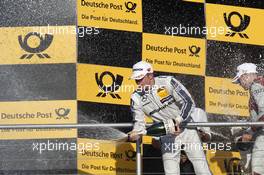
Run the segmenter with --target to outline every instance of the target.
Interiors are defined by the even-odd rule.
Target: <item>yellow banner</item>
[[[72,124],[77,123],[77,102],[73,100],[65,100],[63,101],[30,101],[8,102],[0,102],[0,118],[1,124],[68,124]]]
[[[130,103],[130,96],[136,88],[134,80],[129,80],[131,73],[131,69],[106,66],[93,65],[87,64],[78,64],[77,81],[77,92],[78,100],[85,101],[104,103],[118,104],[129,105]]]
[[[105,174],[109,175],[124,174],[136,174],[136,154],[135,149],[136,147],[134,143],[125,143],[110,141],[97,140],[89,139],[78,139],[78,156],[77,160],[78,168],[79,173],[84,174],[84,173],[91,174]]]
[[[142,51],[143,59],[153,65],[153,66],[156,71],[169,72],[180,73],[184,74],[205,75],[205,39],[198,39],[192,38],[171,36],[152,34],[143,33],[143,45]]]
[[[0,48],[1,52],[0,59],[0,64],[34,64],[57,63],[76,63],[76,26],[50,26],[40,27],[36,26],[34,27],[12,27],[0,28]]]
[[[209,166],[212,173],[212,174],[219,175],[217,174],[225,175],[229,174],[233,170],[238,170],[241,168],[234,168],[238,166],[239,166],[240,161],[241,157],[239,152],[224,151],[220,151],[208,150],[206,154],[207,158],[208,163],[209,161]],[[238,171],[237,174],[239,174]],[[226,161],[226,166],[225,164]],[[236,172],[235,173],[236,175]]]
[[[208,31],[210,31],[207,38],[213,40],[241,43],[260,45],[264,45],[264,39],[262,21],[263,21],[264,11],[260,9],[240,7],[212,4],[206,3],[206,23]],[[230,29],[224,31],[221,29],[225,29],[228,28]]]
[[[103,28],[129,31],[142,32],[142,7],[141,0],[129,0],[131,1],[121,0],[118,1],[114,0],[103,0],[99,1],[93,0],[77,0],[78,16],[78,26],[85,26]]]
[[[232,84],[231,79],[220,78],[214,77],[206,77],[205,81],[206,111],[206,112],[210,113],[221,114],[231,115],[244,116],[249,116],[248,102],[249,98],[249,92],[244,90],[243,88],[236,84]]]
[[[55,138],[77,138],[77,129],[0,129],[0,140],[7,140],[26,139],[36,139]]]

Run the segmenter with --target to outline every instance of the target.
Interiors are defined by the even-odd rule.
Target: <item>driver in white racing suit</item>
[[[264,77],[257,75],[256,65],[252,63],[243,63],[237,67],[237,73],[233,80],[233,83],[237,83],[241,86],[246,90],[249,90],[250,94],[249,105],[250,114],[252,122],[264,121]],[[264,173],[264,127],[259,127],[251,126],[247,131],[247,132],[242,135],[242,142],[255,141],[252,152],[252,161],[251,159],[252,173],[254,175],[263,175]]]
[[[161,137],[161,148],[165,174],[168,175],[180,175],[180,170],[179,166],[181,149],[183,148],[194,167],[195,173],[201,175],[207,175],[211,174],[201,143],[197,130],[184,128],[184,126],[180,128],[180,124],[183,122],[192,122],[196,113],[194,101],[185,87],[172,76],[160,76],[154,78],[152,65],[143,61],[140,61],[133,66],[133,72],[131,78],[135,80],[138,88],[131,96],[131,108],[134,119],[134,125],[133,129],[129,134],[130,141],[134,141],[142,134],[146,134],[145,121],[145,115],[152,117],[153,120],[157,122],[164,122],[167,133],[166,135]]]

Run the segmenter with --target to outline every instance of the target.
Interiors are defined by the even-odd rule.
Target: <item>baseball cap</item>
[[[153,69],[151,65],[151,64],[148,63],[144,61],[141,61],[133,65],[132,75],[131,75],[130,79],[134,79],[137,80],[142,79],[145,75],[149,73],[153,73]]]
[[[255,64],[251,63],[244,63],[240,65],[237,68],[237,73],[235,77],[233,78],[232,82],[235,83],[239,83],[239,81],[238,81],[240,77],[244,74],[249,73],[258,73],[256,69],[258,67]]]

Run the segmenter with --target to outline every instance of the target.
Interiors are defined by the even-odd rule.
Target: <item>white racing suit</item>
[[[255,122],[260,120],[260,118],[264,119],[264,78],[262,77],[258,77],[251,86],[250,89],[250,95],[249,106],[251,118],[251,121]],[[254,133],[255,142],[253,147],[252,154],[252,171],[257,173],[260,174],[264,174],[264,131],[263,126],[262,128],[258,128]]]
[[[135,131],[142,134],[146,134],[145,122],[144,115],[151,116],[154,121],[159,122],[171,119],[176,119],[181,118],[183,122],[191,122],[195,115],[195,105],[191,96],[185,87],[179,82],[171,76],[160,76],[155,78],[155,85],[147,92],[136,90],[131,96],[131,109],[133,114],[134,120],[134,126],[133,131]],[[179,162],[180,164],[180,154],[182,147],[186,153],[193,165],[195,170],[195,173],[201,175],[207,175],[211,174],[206,159],[201,143],[200,139],[195,129],[189,129],[185,128],[182,133],[177,136],[173,134],[169,134],[161,137],[161,148],[165,174],[168,175],[179,175],[180,173]]]

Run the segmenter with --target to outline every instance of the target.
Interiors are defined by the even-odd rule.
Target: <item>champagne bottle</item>
[[[159,137],[165,135],[166,135],[166,130],[165,126],[163,122],[158,122],[160,123],[156,123],[152,125],[145,130],[147,130],[147,134],[146,135],[150,136],[154,136]]]
[[[146,135],[151,136],[159,137],[167,134],[174,134],[176,130],[175,123],[176,122],[172,119],[168,119],[170,120],[164,120],[163,122],[155,123],[146,129]],[[130,140],[130,136],[128,133],[127,139],[128,141]]]

